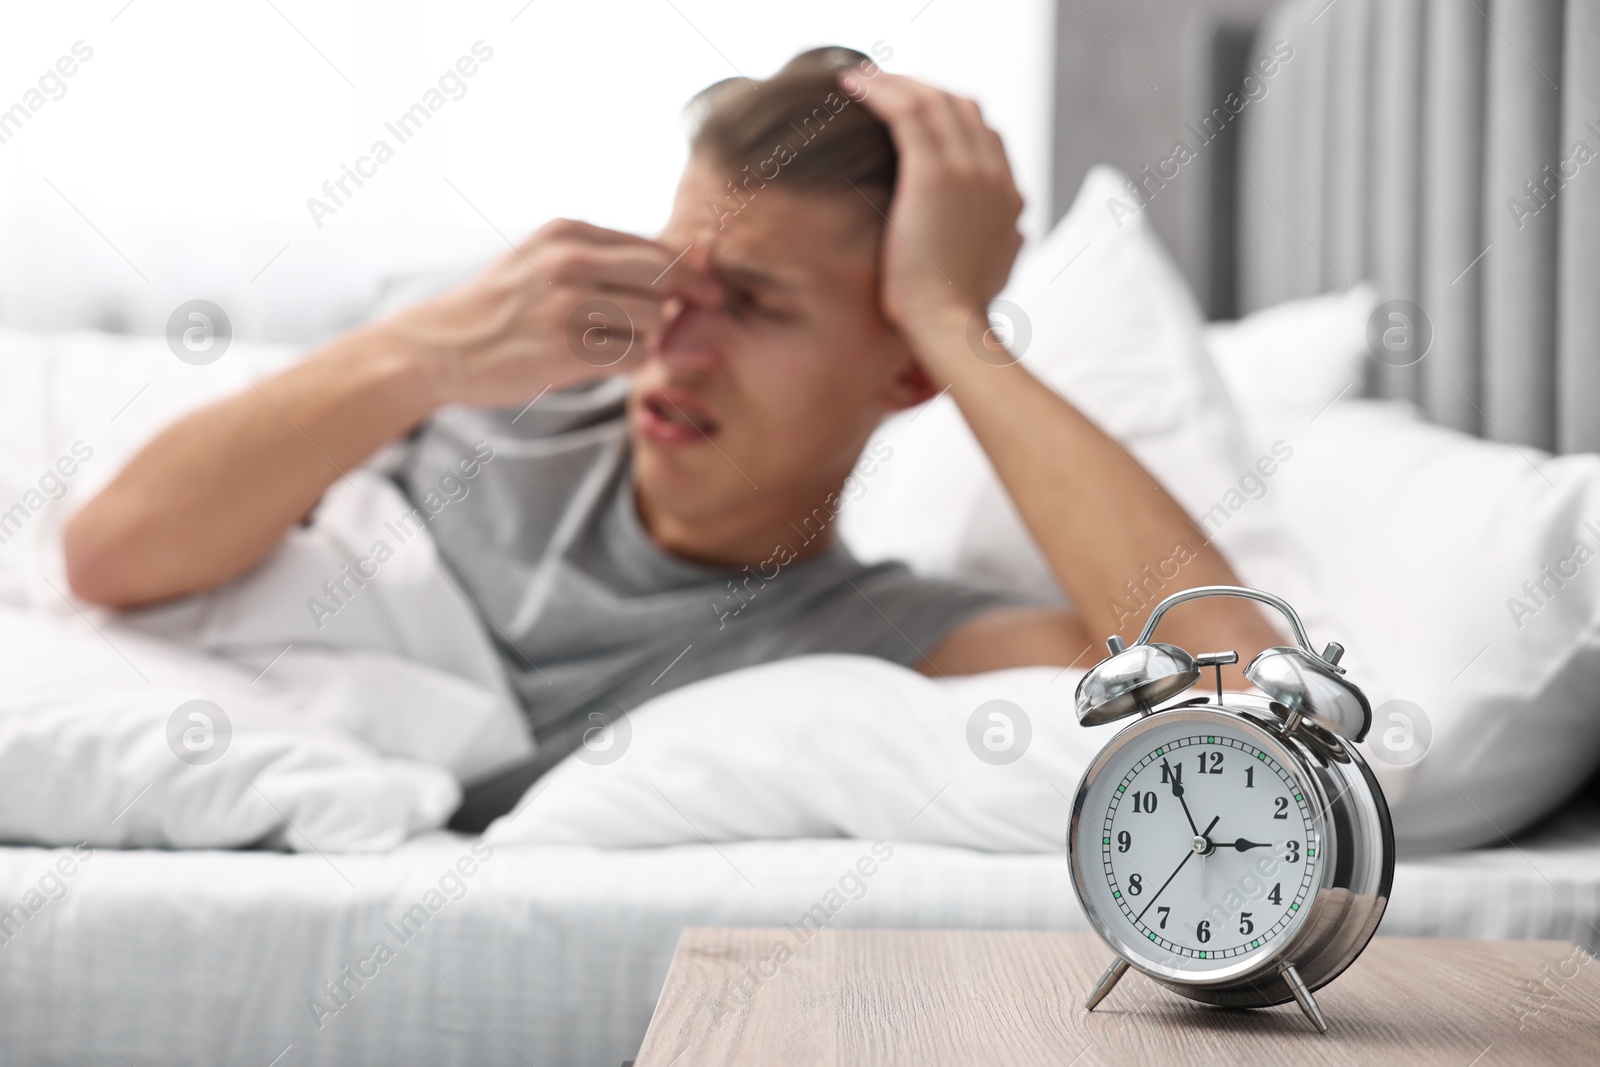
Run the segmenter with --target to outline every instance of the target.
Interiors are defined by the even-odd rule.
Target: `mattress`
[[[1084,929],[1062,856],[987,854],[956,848],[843,840],[768,841],[624,851],[518,846],[489,850],[475,839],[436,832],[383,855],[190,852],[0,849],[0,906],[20,901],[26,918],[0,916],[0,1062],[8,1064],[243,1064],[272,1067],[312,1064],[621,1064],[638,1050],[681,928],[687,925],[793,925],[799,941],[808,925]],[[1600,948],[1600,808],[1585,803],[1515,845],[1401,862],[1381,934],[1570,939]]]

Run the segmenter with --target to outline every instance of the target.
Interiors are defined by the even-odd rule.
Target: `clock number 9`
[[[1131,847],[1131,834],[1127,829],[1119,832],[1117,839],[1119,852],[1124,853],[1128,852]]]

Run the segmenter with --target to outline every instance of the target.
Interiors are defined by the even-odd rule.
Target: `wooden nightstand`
[[[1588,951],[1565,943],[1377,938],[1350,970],[1318,993],[1331,1030],[1317,1035],[1293,1004],[1254,1012],[1217,1010],[1190,1002],[1132,972],[1093,1014],[1082,1011],[1083,998],[1107,963],[1109,952],[1091,933],[911,930],[830,930],[801,939],[790,929],[687,929],[681,939],[640,1054],[637,1067],[708,1065],[1006,1064],[1071,1065],[1301,1064],[1487,1067],[1492,1064],[1600,1064],[1600,968]]]

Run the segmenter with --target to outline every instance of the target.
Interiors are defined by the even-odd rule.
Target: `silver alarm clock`
[[[1076,712],[1084,726],[1139,717],[1114,736],[1086,770],[1073,801],[1067,845],[1075,890],[1095,930],[1118,956],[1086,999],[1092,1011],[1132,966],[1182,996],[1214,1005],[1257,1008],[1295,1000],[1320,1032],[1328,1027],[1312,993],[1340,974],[1368,944],[1383,915],[1393,879],[1394,839],[1388,808],[1372,772],[1354,748],[1371,727],[1371,705],[1338,664],[1344,650],[1337,643],[1316,654],[1295,611],[1278,596],[1235,586],[1205,586],[1170,595],[1156,607],[1133,646],[1111,637],[1111,655],[1086,673],[1076,692]],[[1243,673],[1262,695],[1223,695],[1220,667],[1238,660],[1236,651],[1191,655],[1176,646],[1149,640],[1163,614],[1179,603],[1215,596],[1242,597],[1270,605],[1286,617],[1298,646],[1261,651]],[[1178,700],[1208,666],[1217,668],[1217,694]]]

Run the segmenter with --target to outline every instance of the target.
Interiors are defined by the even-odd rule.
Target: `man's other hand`
[[[544,226],[465,285],[400,313],[374,328],[398,349],[408,351],[428,369],[438,404],[457,403],[483,407],[512,406],[528,402],[546,388],[562,388],[586,380],[632,371],[659,342],[663,327],[683,301],[717,307],[723,299],[718,282],[655,241],[571,220],[555,220]]]
[[[867,96],[854,72],[841,75],[841,89],[858,99],[888,126],[899,155],[899,172],[884,239],[882,297],[885,314],[929,363],[937,346],[921,344],[925,335],[935,338],[953,327],[963,331],[970,316],[981,313],[1004,285],[1023,240],[1016,226],[1023,205],[999,134],[987,125],[976,102],[885,71],[876,77]],[[942,377],[938,366],[925,367],[936,379]]]

